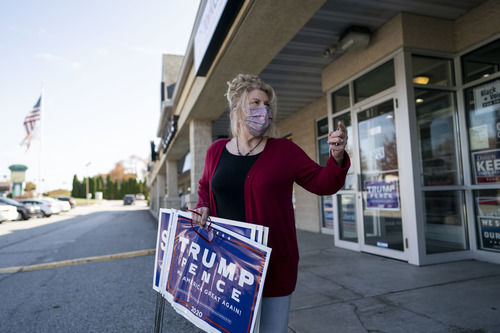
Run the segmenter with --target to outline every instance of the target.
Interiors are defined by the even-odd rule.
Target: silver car
[[[18,202],[20,202],[26,205],[31,206],[38,206],[40,211],[41,215],[45,217],[50,217],[54,212],[52,206],[49,202],[39,199],[31,198],[33,199],[23,199]]]

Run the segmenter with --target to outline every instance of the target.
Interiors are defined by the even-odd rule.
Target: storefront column
[[[156,210],[156,214],[158,214],[160,208],[164,208],[165,206],[164,197],[165,199],[165,176],[161,174],[158,174],[156,178],[156,187],[157,203],[158,205]]]
[[[156,180],[153,180],[150,185],[150,210],[153,215],[155,215],[157,207],[157,203],[156,186]]]
[[[189,209],[193,209],[196,205],[198,197],[197,193],[198,191],[198,184],[203,172],[206,152],[212,141],[212,120],[204,120],[192,119],[189,126],[191,165],[191,192],[187,199],[187,205]]]
[[[167,193],[165,197],[165,208],[180,209],[180,205],[181,201],[178,192],[178,169],[176,160],[166,160],[166,177]]]

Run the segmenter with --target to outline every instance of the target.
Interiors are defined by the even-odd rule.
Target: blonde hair
[[[266,132],[267,135],[276,136],[276,128],[274,124],[277,112],[277,99],[274,89],[269,85],[263,82],[257,75],[247,74],[238,74],[231,82],[227,82],[228,86],[226,96],[228,101],[230,118],[230,132],[233,137],[235,137],[239,134],[240,128],[240,124],[243,124],[245,109],[248,105],[248,93],[256,89],[264,91],[267,95],[269,99],[269,107],[273,116],[273,120],[269,128]],[[234,108],[236,112],[232,112]]]

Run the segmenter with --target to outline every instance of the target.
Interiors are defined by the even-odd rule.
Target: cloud
[[[123,43],[122,46],[126,49],[130,51],[135,52],[140,54],[151,55],[156,55],[164,53],[159,48],[141,45],[137,44]]]
[[[59,64],[70,67],[71,68],[75,70],[79,70],[82,66],[83,65],[79,62],[74,60],[71,60],[61,56],[55,55],[51,53],[39,53],[35,55],[35,58],[41,59],[48,62]]]
[[[109,49],[105,48],[100,48],[96,49],[96,51],[97,55],[102,56],[106,56],[110,54],[110,53]]]
[[[39,53],[34,56],[37,58],[41,59],[51,62],[49,61],[54,61],[58,59],[58,57],[52,54],[48,53]]]

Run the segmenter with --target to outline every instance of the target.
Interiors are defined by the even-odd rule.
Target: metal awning
[[[263,80],[275,88],[278,99],[278,113],[277,122],[281,121],[323,95],[321,84],[321,73],[326,66],[335,60],[336,56],[330,57],[323,55],[325,50],[333,45],[337,45],[342,34],[351,26],[363,26],[375,31],[400,12],[404,12],[444,19],[454,20],[484,2],[484,0],[421,0],[417,1],[399,0],[328,0],[323,6],[269,64],[260,74]],[[221,129],[225,127],[218,124]]]

